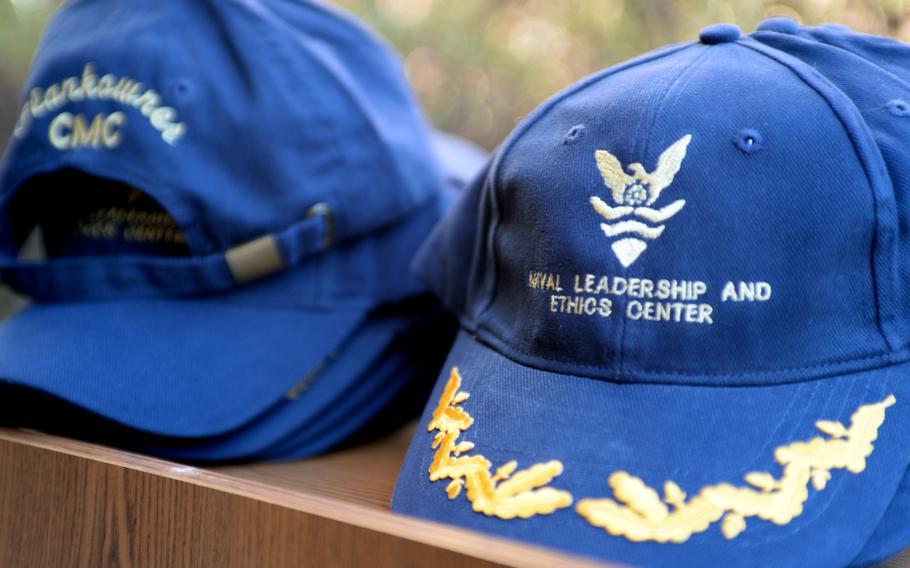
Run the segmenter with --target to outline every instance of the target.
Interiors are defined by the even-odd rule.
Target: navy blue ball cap
[[[449,313],[442,317],[437,314],[411,327],[408,333],[396,338],[378,363],[372,366],[355,391],[339,400],[330,410],[320,415],[318,422],[299,429],[258,455],[264,459],[301,459],[323,452],[341,443],[372,440],[392,432],[419,415],[433,386],[433,382],[426,379],[436,374],[444,361],[456,330]]]
[[[826,24],[818,26],[805,26],[787,18],[773,18],[759,24],[753,37],[761,40],[770,39],[773,34],[782,34],[807,39],[846,51],[879,65],[896,76],[910,81],[910,45],[893,38],[873,35],[854,31],[846,26],[835,24]]]
[[[148,453],[181,460],[213,461],[252,459],[297,433],[317,434],[323,450],[329,448],[355,431],[375,414],[375,405],[381,408],[386,401],[399,394],[399,389],[412,383],[427,384],[426,378],[436,373],[445,355],[430,358],[429,353],[447,348],[449,344],[437,338],[440,333],[453,332],[450,316],[442,314],[438,303],[428,294],[377,310],[338,348],[288,390],[282,399],[237,429],[218,436],[201,439],[157,439],[140,444],[126,435],[114,442]],[[432,351],[409,351],[401,346],[406,342],[420,344],[420,335]],[[425,398],[430,384],[422,389]]]
[[[352,359],[371,358],[376,349],[361,342],[358,352],[342,351],[345,344],[366,333],[364,326],[373,307],[356,299],[361,287],[373,286],[386,303],[420,294],[424,291],[415,279],[407,277],[407,267],[416,244],[426,235],[443,210],[442,204],[379,234],[339,246],[337,250],[314,258],[303,266],[251,284],[227,294],[199,297],[125,299],[85,302],[35,302],[0,325],[0,377],[3,382],[27,386],[58,397],[133,428],[164,436],[205,437],[233,431],[284,400],[297,384],[312,373],[321,374],[339,352]],[[350,380],[332,382],[331,389],[350,388]],[[376,273],[363,275],[362,266],[372,266]],[[300,410],[292,414],[303,423]],[[381,266],[373,260],[378,257],[385,259]]]
[[[5,256],[0,261],[6,280],[25,293],[43,298],[78,297],[76,288],[90,288],[93,295],[124,293],[134,298],[141,283],[147,295],[202,293],[231,288],[236,284],[300,262],[331,244],[363,235],[398,220],[428,201],[440,187],[440,169],[430,149],[430,137],[398,64],[373,37],[312,3],[287,3],[286,9],[299,12],[298,20],[319,19],[319,25],[344,29],[327,42],[257,1],[232,0],[227,2],[153,2],[125,5],[85,1],[67,3],[50,24],[35,59],[0,182],[0,246]],[[69,168],[141,189],[165,209],[177,224],[191,256],[180,261],[148,258],[126,260],[113,267],[111,260],[83,259],[79,266],[29,265],[11,259],[23,242],[22,223],[10,218],[17,194],[29,178]],[[258,253],[259,263],[247,259],[250,252]],[[86,24],[106,20],[107,27]]]
[[[754,38],[800,59],[813,67],[851,98],[858,111],[862,114],[887,166],[894,192],[900,223],[910,222],[910,170],[907,166],[906,142],[910,137],[910,46],[895,40],[854,32],[842,26],[825,25],[817,27],[799,26],[790,21],[782,25],[772,21],[759,26]],[[910,476],[905,475],[878,527],[860,554],[850,564],[859,566],[873,564],[895,554],[910,544]],[[898,253],[901,282],[910,278],[910,250],[903,248]],[[903,294],[900,314],[906,315],[910,306],[910,294]],[[902,240],[899,246],[906,247],[908,243]]]
[[[485,171],[435,230],[418,255],[416,268],[424,280],[460,317],[462,328],[410,447],[392,502],[395,510],[632,565],[661,566],[846,566],[862,550],[888,507],[910,461],[910,364],[900,252],[909,239],[898,192],[875,134],[850,96],[806,61],[726,28],[707,30],[709,40],[666,48],[585,79],[542,105],[503,144]]]
[[[50,23],[38,48],[0,179],[0,274],[4,282],[30,298],[33,304],[0,326],[0,380],[54,395],[129,427],[162,436],[211,438],[237,429],[277,405],[299,382],[360,336],[375,309],[425,293],[424,287],[406,271],[414,251],[452,199],[428,129],[407,84],[399,61],[369,31],[318,3],[239,0],[109,2],[100,0],[66,2]],[[24,258],[24,242],[43,240],[43,258]],[[381,346],[349,355],[373,360]]]

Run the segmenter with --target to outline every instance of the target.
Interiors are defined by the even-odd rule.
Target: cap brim
[[[910,367],[907,363],[801,383],[756,387],[716,387],[618,383],[541,371],[514,363],[461,331],[422,418],[399,477],[393,503],[393,510],[629,564],[653,566],[844,566],[860,552],[886,510],[910,460]],[[510,481],[497,481],[489,475],[508,476],[512,460],[518,460]],[[453,440],[438,435],[444,430],[457,433]],[[453,390],[452,368],[462,382]]]
[[[219,435],[244,425],[281,399],[340,346],[366,317],[366,309],[312,311],[223,302],[217,298],[199,299],[123,301],[76,304],[39,304],[27,307],[0,325],[0,381],[44,392],[127,427],[160,436],[203,437]],[[37,415],[45,410],[40,407],[33,410]]]
[[[905,471],[904,475],[894,496],[872,535],[866,543],[860,553],[851,561],[850,566],[860,567],[876,565],[899,553],[910,545],[910,471]]]
[[[432,147],[442,171],[447,187],[456,190],[460,190],[467,186],[481,170],[488,159],[488,155],[483,149],[467,139],[442,131],[432,131],[431,136]]]
[[[258,456],[263,459],[297,459],[314,455],[334,446],[354,433],[380,411],[413,376],[408,370],[405,358],[398,354],[387,353],[354,388],[349,391],[329,410],[306,428],[296,430]]]
[[[408,380],[414,375],[396,366],[394,373],[383,371],[398,352],[390,350],[397,338],[440,316],[435,304],[428,306],[427,302],[413,303],[396,307],[381,315],[373,314],[345,341],[343,347],[332,354],[326,364],[300,381],[291,395],[287,395],[259,416],[239,429],[217,437],[185,443],[137,448],[141,451],[175,459],[206,460],[236,460],[254,457],[291,436],[322,431],[326,423],[332,423],[339,409],[345,409],[338,428],[342,437],[350,433],[348,428],[368,421],[376,411],[370,404],[350,404],[361,391],[390,390],[397,378]]]
[[[266,459],[304,458],[320,453],[344,441],[365,427],[373,431],[364,433],[364,438],[372,438],[414,417],[423,405],[448,348],[454,331],[453,320],[448,317],[437,317],[394,342],[363,378],[316,421],[297,431],[259,456]]]

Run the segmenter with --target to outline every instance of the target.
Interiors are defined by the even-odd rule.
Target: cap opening
[[[6,214],[14,226],[14,232],[24,254],[47,258],[118,255],[173,256],[188,256],[190,251],[183,232],[171,215],[152,197],[140,190],[123,183],[90,175],[76,170],[67,169],[35,176],[25,182],[7,208]]]

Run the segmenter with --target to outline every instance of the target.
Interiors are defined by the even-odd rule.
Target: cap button
[[[739,39],[741,35],[740,29],[734,24],[721,23],[709,26],[702,29],[700,33],[700,42],[707,45],[711,45],[723,43],[733,42]]]
[[[776,17],[774,18],[770,18],[760,23],[757,27],[757,31],[766,31],[794,35],[799,31],[799,25],[794,19],[783,17]]]

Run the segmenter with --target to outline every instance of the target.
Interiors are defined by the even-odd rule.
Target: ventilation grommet
[[[585,127],[583,124],[579,124],[572,127],[565,135],[563,139],[563,145],[569,145],[574,144],[577,140],[583,136],[585,131]]]
[[[733,141],[735,146],[741,151],[747,154],[758,152],[763,146],[763,137],[759,131],[752,129],[744,129],[736,134]]]
[[[895,99],[888,102],[886,106],[891,114],[898,117],[906,117],[910,116],[910,103],[899,99]]]

